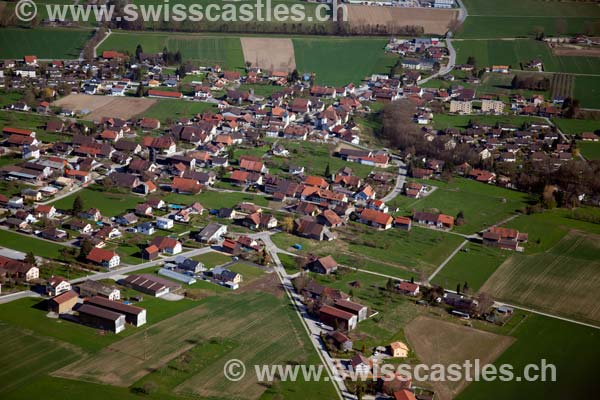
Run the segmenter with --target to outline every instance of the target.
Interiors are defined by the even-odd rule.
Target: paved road
[[[264,243],[267,250],[276,266],[275,270],[288,297],[295,307],[297,312],[310,339],[311,343],[317,352],[328,374],[329,381],[333,383],[336,391],[340,399],[355,399],[355,396],[350,393],[347,388],[343,379],[339,376],[335,362],[331,357],[320,337],[321,328],[317,324],[317,322],[309,315],[306,307],[302,301],[301,295],[296,292],[291,281],[291,276],[287,274],[278,256],[279,248],[272,242],[269,231],[264,233],[254,235],[255,238],[260,238]]]
[[[448,256],[428,278],[428,282],[431,282],[433,279],[446,265],[469,241],[465,240]]]
[[[172,256],[159,258],[155,260],[135,265],[123,264],[124,267],[114,269],[106,272],[98,273],[91,275],[71,280],[70,282],[73,284],[85,281],[86,280],[96,280],[109,279],[119,275],[123,275],[154,266],[169,261],[174,261],[178,256],[192,257],[207,253],[215,250],[214,248],[209,246],[180,253],[176,255]]]
[[[0,304],[6,303],[25,298],[30,297],[40,297],[40,294],[37,293],[32,291],[23,291],[15,293],[0,296]]]
[[[380,199],[384,202],[389,202],[400,194],[405,183],[407,175],[407,170],[406,165],[401,161],[397,160],[398,166],[398,173],[395,187],[385,196]]]

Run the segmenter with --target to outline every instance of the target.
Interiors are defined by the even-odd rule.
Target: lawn
[[[60,251],[66,247],[46,241],[37,239],[34,237],[20,234],[1,229],[0,232],[0,246],[9,248],[20,251],[25,253],[32,252],[37,256],[54,259],[58,259],[60,255]]]
[[[590,142],[578,141],[577,144],[580,150],[582,155],[588,160],[600,160],[600,142]]]
[[[174,121],[180,118],[191,118],[197,114],[212,110],[212,111],[216,111],[215,105],[210,103],[194,101],[179,100],[161,99],[144,112],[142,116],[159,119],[161,122],[165,123],[169,120]]]
[[[205,208],[212,209],[226,207],[232,207],[241,202],[252,202],[258,205],[265,206],[269,204],[265,196],[253,194],[254,193],[232,192],[222,192],[210,190],[206,190],[198,195],[182,195],[174,193],[170,193],[164,197],[164,201],[172,203],[189,205],[196,201],[200,202]]]
[[[455,227],[454,231],[468,234],[478,232],[491,225],[495,224],[512,215],[525,206],[528,199],[526,194],[514,191],[464,178],[455,178],[449,183],[433,180],[426,182],[439,188],[428,196],[404,205],[401,211],[406,215],[414,210],[421,211],[432,209],[456,217],[460,210],[464,212],[464,224]]]
[[[244,61],[241,44],[239,37],[231,37],[204,35],[196,35],[179,33],[147,33],[115,32],[103,43],[97,51],[110,50],[115,50],[134,54],[136,48],[139,43],[146,53],[161,53],[165,47],[172,52],[180,51],[184,62],[191,61],[207,66],[218,64],[227,69],[236,69],[240,70],[244,68]]]
[[[91,31],[87,30],[69,29],[23,29],[3,28],[0,37],[0,58],[4,59],[8,58],[21,59],[25,55],[35,55],[39,58],[46,59],[77,59],[86,42],[91,36]]]
[[[463,285],[465,282],[468,283],[469,290],[473,293],[477,292],[479,289],[511,253],[496,248],[470,243],[465,246],[466,251],[459,251],[442,270],[435,277],[432,283],[442,286],[447,289],[454,290],[457,284]]]
[[[227,263],[231,261],[231,256],[222,253],[216,252],[211,252],[193,257],[194,260],[202,262],[206,268],[210,269],[223,264]]]
[[[521,377],[524,366],[534,363],[539,364],[543,358],[548,362],[557,366],[557,382],[545,382],[541,381],[529,382],[525,380],[504,382],[498,380],[491,382],[480,381],[472,383],[456,398],[462,400],[495,399],[527,399],[538,400],[585,397],[596,389],[596,367],[600,351],[598,344],[598,330],[566,322],[537,315],[526,315],[521,323],[509,334],[518,340],[495,361],[495,365],[509,364],[513,366],[516,375]]]
[[[345,85],[351,82],[357,84],[367,76],[377,73],[389,73],[391,67],[395,64],[397,56],[386,54],[383,49],[387,43],[387,39],[345,38],[306,38],[293,38],[297,69],[302,73],[316,73],[316,83],[327,85]]]
[[[143,202],[144,198],[135,196],[129,193],[114,192],[106,191],[99,186],[91,186],[52,203],[57,209],[66,210],[72,209],[73,203],[76,197],[80,196],[83,202],[83,209],[86,210],[90,208],[98,208],[103,215],[111,217],[119,215],[129,210],[134,209],[137,204]]]
[[[506,40],[492,40],[471,40],[455,41],[454,46],[457,52],[457,63],[465,63],[470,56],[475,57],[478,67],[488,67],[494,65],[508,65],[513,69],[522,69],[521,64],[525,64],[534,58],[540,58],[544,64],[544,70],[548,72],[558,72],[588,74],[597,74],[600,69],[600,58],[584,57],[554,56],[545,42],[537,41],[530,39]]]

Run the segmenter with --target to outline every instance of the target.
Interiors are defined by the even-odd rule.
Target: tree
[[[291,216],[287,216],[283,218],[281,225],[282,229],[286,232],[289,233],[293,232],[294,225],[294,221],[292,217]]]
[[[140,83],[136,91],[136,97],[144,97],[145,92],[144,89],[143,85]]]
[[[300,79],[300,75],[297,69],[294,69],[292,72],[290,77],[292,82],[295,82],[299,80]]]
[[[78,258],[79,258],[80,261],[85,261],[87,256],[92,250],[94,247],[93,243],[88,239],[87,238],[82,241]]]
[[[389,278],[387,282],[386,283],[386,290],[391,291],[393,290],[394,286],[394,284],[392,278]]]
[[[476,58],[473,56],[469,56],[467,59],[467,64],[469,65],[476,66]]]
[[[74,200],[71,212],[75,216],[82,212],[84,208],[84,206],[82,198],[78,195]]]
[[[138,62],[141,62],[141,56],[143,52],[143,50],[141,44],[138,44],[135,51],[136,58]]]
[[[28,252],[25,257],[24,262],[30,265],[34,265],[33,266],[37,265],[37,261],[35,256],[33,252]]]
[[[456,289],[456,293],[459,294],[461,293],[461,287],[460,283],[457,283]]]
[[[330,168],[330,164],[328,162],[325,169],[324,176],[327,178],[329,178],[331,174]]]
[[[462,292],[464,293],[468,293],[469,289],[469,287],[468,282],[465,281],[463,285],[463,289]]]

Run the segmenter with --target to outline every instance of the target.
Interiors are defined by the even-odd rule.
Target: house
[[[206,243],[214,243],[220,241],[227,232],[227,226],[215,223],[210,223],[200,232],[198,233],[197,238],[198,241]]]
[[[369,373],[371,369],[371,362],[365,357],[361,353],[357,353],[350,359],[350,365],[352,366],[354,373],[358,376],[363,376]]]
[[[98,281],[92,280],[87,280],[82,283],[77,285],[75,289],[78,291],[81,297],[91,297],[98,296],[106,298],[115,301],[120,299],[120,290],[114,286],[105,284]]]
[[[70,229],[71,229],[78,232],[82,234],[89,234],[91,233],[93,229],[91,224],[85,221],[79,220],[72,220],[69,224]]]
[[[124,315],[126,322],[138,327],[144,325],[146,322],[146,311],[144,308],[122,303],[118,301],[111,300],[101,296],[94,296],[85,302],[85,303],[99,308],[118,313]]]
[[[191,272],[195,274],[206,270],[203,263],[183,256],[179,256],[175,259],[175,263],[178,269]]]
[[[63,314],[71,311],[78,301],[78,296],[76,292],[69,290],[52,298],[48,300],[48,310],[55,313],[59,314]]]
[[[332,232],[324,225],[320,224],[310,217],[305,218],[301,218],[294,221],[295,225],[295,231],[298,235],[312,239],[322,241],[324,240],[329,241],[336,239],[336,235]]]
[[[121,332],[125,329],[126,318],[125,315],[88,304],[84,304],[77,309],[79,321],[86,325],[99,329],[111,331],[117,334]]]
[[[86,259],[89,261],[107,268],[112,268],[117,267],[120,263],[120,256],[115,252],[97,247],[94,247],[87,256]]]
[[[402,293],[412,296],[417,296],[419,292],[419,285],[414,283],[404,281],[396,285],[396,289]]]
[[[405,343],[398,341],[394,342],[392,342],[389,346],[390,355],[395,358],[404,358],[408,357],[409,352],[409,348],[408,347]]]
[[[211,269],[211,273],[214,278],[223,282],[230,282],[236,284],[241,283],[243,278],[241,274],[232,271],[226,268],[222,267],[218,267]]]
[[[417,400],[417,398],[414,394],[414,393],[407,389],[401,389],[401,390],[394,392],[394,400]]]
[[[58,295],[71,290],[71,285],[67,279],[63,277],[59,276],[52,276],[48,281],[46,286],[46,290],[49,295],[54,296]]]
[[[368,315],[368,310],[367,306],[348,300],[344,299],[336,299],[334,302],[334,307],[344,311],[348,312],[357,316],[357,321],[359,322],[367,319]]]
[[[198,194],[203,186],[197,181],[198,180],[185,178],[175,176],[171,185],[171,189],[175,192],[181,194]]]
[[[2,256],[0,256],[0,275],[5,275],[10,277],[21,283],[24,282],[31,282],[39,278],[39,268],[33,265],[17,260]]]
[[[52,227],[44,230],[39,234],[42,238],[54,241],[61,241],[67,239],[67,232],[63,230]]]
[[[181,242],[173,238],[168,237],[156,236],[150,243],[151,247],[153,245],[157,247],[160,252],[165,253],[171,255],[175,255],[181,253],[182,249]]]
[[[360,214],[359,222],[375,227],[379,229],[390,229],[394,220],[392,216],[386,213],[368,208],[364,208]]]
[[[332,256],[321,257],[319,258],[312,256],[309,260],[305,267],[307,269],[313,272],[323,274],[328,274],[336,271],[338,267],[338,263],[334,260]]]
[[[116,222],[121,225],[126,226],[135,224],[138,222],[138,218],[135,214],[131,213],[128,213],[121,216],[116,217],[115,222]]]
[[[318,315],[321,322],[331,327],[345,331],[349,331],[355,329],[357,324],[357,316],[353,314],[331,306],[327,305],[323,305],[319,310]]]
[[[46,205],[40,204],[35,207],[35,216],[39,218],[53,218],[56,214],[56,209],[55,207],[51,205]]]
[[[174,227],[174,222],[172,219],[161,217],[160,217],[156,219],[156,226],[160,229],[166,230],[171,229]]]
[[[146,235],[152,235],[156,232],[155,231],[154,225],[150,222],[145,222],[136,227],[137,233],[143,234]]]
[[[143,203],[136,205],[134,211],[136,215],[141,216],[152,216],[153,212],[153,210],[151,206],[146,203]]]

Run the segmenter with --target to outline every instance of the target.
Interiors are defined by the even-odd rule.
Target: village
[[[491,364],[503,360],[519,365],[545,354],[563,370],[574,348],[596,343],[599,315],[594,303],[599,193],[593,176],[598,167],[585,148],[600,143],[599,130],[586,123],[574,133],[565,129],[578,113],[594,113],[572,98],[576,77],[550,73],[549,59],[524,50],[513,65],[467,48],[489,39],[463,39],[453,26],[467,17],[462,0],[350,1],[351,12],[374,18],[379,13],[428,10],[451,22],[433,30],[377,31],[378,67],[355,82],[329,77],[299,66],[328,61],[303,52],[304,38],[272,49],[274,62],[261,59],[270,49],[249,50],[252,39],[266,47],[257,37],[237,39],[242,62],[187,59],[193,40],[231,44],[232,37],[204,38],[176,34],[158,47],[160,33],[144,32],[117,48],[114,42],[127,37],[115,27],[94,29],[78,59],[49,59],[32,52],[0,61],[0,334],[23,358],[20,374],[46,380],[20,397],[33,397],[44,384],[60,393],[103,392],[93,385],[103,385],[115,398],[316,398],[422,400],[494,397],[496,385],[483,388],[479,383],[420,381],[400,373],[380,374],[380,365],[450,364],[475,359]],[[239,358],[248,364],[324,365],[327,378],[320,382],[263,382],[248,376],[233,383],[222,376],[224,361]],[[554,54],[597,51],[598,39],[590,34],[551,34],[537,28],[535,38],[506,38],[505,43],[533,43]],[[504,397],[549,397],[548,387],[531,389],[516,385]],[[34,346],[48,352],[41,361],[26,351]],[[349,65],[371,56],[354,49]],[[0,396],[15,389],[0,383]]]

